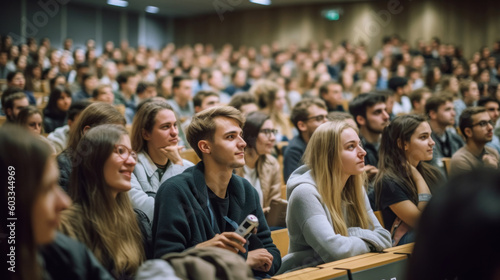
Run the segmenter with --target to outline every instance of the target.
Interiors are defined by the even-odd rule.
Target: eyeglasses
[[[269,138],[272,136],[277,136],[275,135],[279,132],[278,131],[277,129],[261,129],[260,132],[263,133]]]
[[[327,115],[319,115],[315,116],[309,117],[305,120],[310,120],[314,119],[316,121],[320,122],[326,119],[327,117]]]
[[[472,127],[476,126],[485,127],[489,124],[494,127],[495,125],[495,123],[491,120],[488,121],[484,120],[482,121],[481,121],[475,124],[472,124]]]
[[[115,152],[125,161],[131,156],[136,162],[137,160],[137,153],[134,151],[123,145],[115,145],[115,149],[114,152]]]

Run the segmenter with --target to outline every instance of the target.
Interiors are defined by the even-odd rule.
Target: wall
[[[434,36],[440,37],[443,42],[455,43],[463,47],[464,53],[468,55],[477,50],[483,45],[491,46],[495,40],[500,39],[500,18],[498,14],[500,2],[492,0],[476,1],[382,0],[363,2],[279,7],[265,9],[238,11],[237,6],[233,12],[227,11],[223,14],[224,20],[220,20],[216,14],[175,20],[175,41],[179,44],[202,42],[211,43],[218,47],[227,42],[233,43],[236,47],[241,44],[257,46],[277,40],[283,45],[294,41],[302,46],[313,40],[320,42],[328,37],[337,43],[344,39],[354,42],[364,41],[372,54],[381,47],[382,36],[397,33],[413,45],[419,39],[429,40]],[[320,16],[321,12],[324,8],[341,8],[343,12],[338,21],[328,21]]]
[[[60,47],[65,38],[69,37],[73,39],[75,47],[83,46],[88,39],[96,40],[97,51],[100,52],[106,41],[112,40],[117,47],[122,39],[126,39],[133,48],[141,44],[154,49],[159,49],[173,40],[173,35],[167,33],[174,31],[168,25],[172,23],[169,19],[144,13],[137,13],[123,10],[98,8],[72,3],[68,0],[47,0],[41,1],[21,0],[19,1],[9,1],[1,5],[5,8],[0,9],[0,17],[3,22],[0,26],[0,35],[10,34],[16,44],[24,42],[26,37],[34,37],[38,39],[48,37],[54,47]]]
[[[483,45],[491,46],[494,41],[500,38],[500,18],[498,14],[500,7],[500,1],[489,0],[477,1],[388,0],[347,3],[292,6],[239,11],[237,6],[233,11],[225,11],[223,22],[217,14],[178,19],[170,19],[143,13],[126,12],[125,10],[101,9],[75,4],[68,0],[21,0],[4,2],[0,11],[1,24],[0,34],[12,34],[17,43],[30,36],[38,38],[48,37],[57,48],[66,37],[72,37],[76,46],[83,45],[88,38],[95,39],[99,48],[109,39],[117,44],[123,39],[127,39],[134,48],[140,43],[157,49],[174,40],[179,45],[198,42],[213,43],[217,48],[228,41],[236,46],[243,44],[256,46],[278,40],[282,45],[297,41],[302,46],[313,40],[320,42],[327,38],[337,42],[346,39],[356,43],[361,40],[365,42],[371,54],[380,48],[382,36],[398,33],[413,45],[417,39],[429,40],[432,36],[438,36],[445,42],[451,42],[461,45],[465,54],[469,56]],[[332,7],[344,9],[339,21],[327,21],[320,16],[321,10]],[[38,2],[53,4],[43,8]]]

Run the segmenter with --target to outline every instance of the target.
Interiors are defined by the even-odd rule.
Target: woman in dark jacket
[[[71,280],[100,279],[113,280],[111,276],[99,263],[90,251],[82,244],[57,232],[61,211],[70,206],[71,201],[57,184],[58,171],[56,162],[49,146],[37,137],[18,126],[7,125],[0,128],[0,168],[5,174],[5,187],[0,190],[0,202],[6,207],[0,211],[0,217],[4,222],[0,229],[0,235],[5,237],[0,243],[2,279],[12,280],[73,279]],[[7,238],[8,234],[15,234],[15,239]]]
[[[49,97],[48,103],[43,112],[44,114],[44,129],[46,133],[51,133],[57,128],[65,125],[67,121],[67,112],[71,105],[72,100],[71,93],[68,89],[60,86],[56,86],[52,91]]]

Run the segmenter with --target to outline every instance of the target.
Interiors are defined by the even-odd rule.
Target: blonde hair
[[[351,175],[348,179],[345,186],[341,186],[342,170],[341,152],[343,148],[341,141],[341,135],[344,130],[350,128],[356,131],[358,129],[343,121],[330,121],[321,125],[316,129],[307,146],[304,156],[304,163],[310,167],[312,176],[315,182],[323,203],[325,204],[331,216],[333,227],[336,233],[346,236],[348,235],[348,227],[356,226],[366,229],[374,227],[368,216],[365,206],[365,196],[363,187],[364,179],[364,174],[356,175]],[[344,215],[343,207],[346,207],[347,221]]]

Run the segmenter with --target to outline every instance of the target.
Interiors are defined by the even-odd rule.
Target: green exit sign
[[[340,19],[340,11],[337,9],[329,9],[327,10],[323,10],[322,13],[323,17],[328,20],[331,21],[336,21]]]

